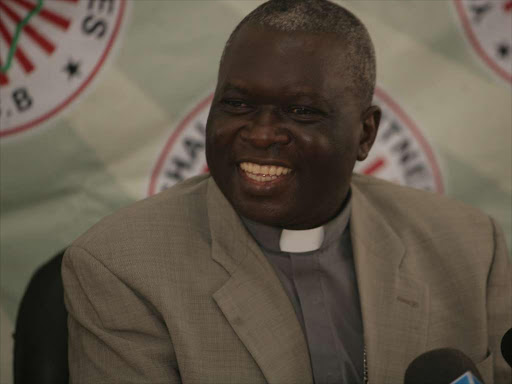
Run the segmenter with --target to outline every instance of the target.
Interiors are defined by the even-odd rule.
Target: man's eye
[[[321,112],[315,109],[307,107],[301,106],[292,106],[288,108],[289,113],[303,117],[310,117],[321,114]]]
[[[293,107],[289,110],[293,113],[303,115],[308,115],[314,113],[312,110],[302,107]]]
[[[241,109],[248,108],[249,106],[249,105],[240,100],[226,99],[228,100],[222,100],[222,103],[227,106],[233,108]]]

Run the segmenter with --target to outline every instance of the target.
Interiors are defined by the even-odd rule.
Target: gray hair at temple
[[[349,69],[351,72],[352,86],[365,107],[371,106],[376,80],[376,63],[374,47],[369,34],[363,23],[352,13],[346,9],[336,4],[326,0],[271,0],[262,4],[246,16],[237,26],[231,34],[224,48],[221,60],[221,64],[230,45],[243,25],[250,23],[286,32],[293,32],[298,31],[316,33],[326,33],[339,35],[346,46]]]

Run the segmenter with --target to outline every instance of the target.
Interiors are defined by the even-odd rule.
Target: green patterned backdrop
[[[123,206],[164,189],[179,180],[204,171],[204,125],[223,44],[238,21],[261,1],[91,0],[0,0],[0,177],[1,383],[11,383],[12,333],[19,303],[30,277],[36,269],[102,217]],[[512,233],[512,94],[512,0],[364,0],[339,1],[365,22],[375,42],[378,64],[378,88],[375,101],[383,107],[384,117],[374,155],[356,169],[360,172],[443,193],[477,207],[495,217],[504,228],[510,248]]]

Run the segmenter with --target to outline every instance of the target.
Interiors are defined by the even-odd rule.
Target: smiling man
[[[354,96],[357,85],[350,84],[358,68],[351,65],[345,54],[345,46],[335,34],[290,33],[249,25],[240,29],[228,48],[221,66],[218,84],[208,123],[207,159],[213,176],[222,191],[240,214],[263,223],[288,228],[305,229],[323,224],[337,214],[348,192],[350,178],[356,159],[364,160],[375,137],[380,113],[376,107],[368,108],[371,100],[361,100]],[[358,86],[374,87],[366,82]],[[318,198],[322,198],[322,204],[318,204]]]
[[[347,10],[324,0],[267,1],[241,21],[228,41],[221,60],[216,91],[207,125],[206,153],[211,175],[198,176],[106,218],[73,243],[63,261],[63,274],[69,319],[69,359],[72,382],[97,383],[356,383],[401,383],[408,364],[421,353],[440,347],[458,348],[473,360],[488,384],[510,382],[511,374],[499,352],[500,339],[512,322],[512,277],[502,234],[491,218],[471,208],[438,195],[402,187],[367,177],[352,175],[355,162],[365,159],[374,141],[380,120],[380,110],[371,104],[375,82],[375,56],[371,40],[363,24]]]
[[[375,81],[375,57],[371,41],[363,25],[352,15],[338,7],[325,2],[307,5],[328,16],[332,7],[344,22],[334,19],[322,25],[298,16],[276,14],[270,28],[253,20],[262,18],[262,12],[279,12],[280,2],[276,2],[251,15],[237,28],[227,44],[220,68],[217,87],[207,125],[207,159],[213,178],[239,214],[262,223],[290,229],[306,229],[324,224],[338,213],[349,191],[349,184],[355,161],[365,159],[375,138],[380,117],[380,110],[371,104]],[[291,27],[285,24],[291,17],[295,18]]]

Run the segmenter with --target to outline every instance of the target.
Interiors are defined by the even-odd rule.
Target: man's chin
[[[288,210],[278,209],[260,204],[255,203],[249,204],[245,203],[243,204],[233,204],[236,211],[243,217],[255,222],[275,227],[286,227],[287,223],[289,223],[291,218]]]

